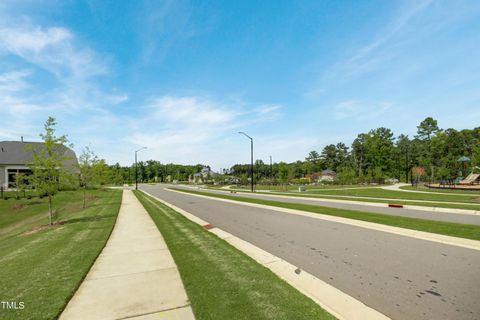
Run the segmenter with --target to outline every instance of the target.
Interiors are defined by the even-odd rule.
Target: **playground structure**
[[[475,169],[480,169],[479,167],[472,168],[471,172],[464,178],[467,172],[467,162],[470,162],[470,158],[462,156],[457,161],[462,163],[462,175],[460,175],[455,179],[442,180],[438,183],[429,183],[424,185],[430,188],[450,189],[480,191],[480,173],[475,173]]]

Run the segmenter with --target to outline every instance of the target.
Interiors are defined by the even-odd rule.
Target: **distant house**
[[[304,177],[304,179],[306,179],[311,183],[318,182],[319,178],[321,175],[322,174],[318,172],[314,172],[316,173],[309,174]]]
[[[336,178],[336,172],[332,170],[328,169],[326,169],[321,172],[317,172],[304,176],[306,177],[303,178],[308,180],[312,183],[316,183],[324,181],[334,181]]]
[[[200,183],[204,183],[213,178],[219,175],[218,173],[214,172],[208,167],[203,167],[200,172],[194,174],[189,176],[189,183],[197,184]]]
[[[15,187],[15,178],[17,174],[23,174],[27,175],[31,174],[31,171],[27,164],[33,161],[33,152],[26,146],[31,146],[34,150],[39,151],[44,148],[44,144],[39,142],[24,142],[22,138],[22,141],[0,141],[0,187],[7,189]],[[64,164],[66,170],[73,173],[78,171],[77,166],[78,164],[75,152],[68,147],[62,146],[59,150],[62,154],[64,156],[68,158]]]
[[[318,178],[319,183],[320,182],[325,181],[333,181],[335,180],[337,175],[335,171],[328,169],[324,170],[323,170]]]

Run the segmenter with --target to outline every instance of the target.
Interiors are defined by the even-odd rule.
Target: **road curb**
[[[250,257],[268,269],[302,293],[310,298],[331,314],[337,318],[343,320],[369,319],[374,320],[388,320],[390,318],[364,304],[358,300],[339,290],[309,273],[299,269],[295,266],[284,260],[270,253],[219,228],[212,226],[214,228],[204,228],[209,232],[213,233]],[[195,223],[203,227],[211,224],[182,209],[147,192],[148,191],[140,190],[145,194],[153,198],[176,211]]]

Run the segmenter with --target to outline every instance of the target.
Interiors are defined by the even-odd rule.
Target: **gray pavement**
[[[155,186],[143,185],[142,189],[191,213],[303,269],[373,308],[394,319],[480,319],[480,251],[456,247],[343,224],[289,214],[267,209],[255,208],[195,197],[163,190],[163,186]],[[374,207],[369,207],[362,211],[370,211]]]
[[[221,194],[227,194],[236,197],[247,197],[267,200],[294,203],[298,203],[321,206],[355,211],[379,213],[388,215],[399,216],[431,220],[467,224],[480,225],[480,215],[473,215],[439,212],[401,208],[380,207],[350,203],[329,202],[328,199],[318,199],[313,200],[300,197],[293,198],[291,197],[279,197],[256,193],[252,194],[244,193],[238,193],[232,194],[228,192],[217,190],[212,190],[202,189],[197,191]],[[184,188],[180,186],[174,186],[177,188]],[[191,190],[191,188],[186,188],[187,190]]]

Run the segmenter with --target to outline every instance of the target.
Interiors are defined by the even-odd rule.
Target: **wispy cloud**
[[[405,3],[396,15],[388,23],[369,39],[364,42],[353,50],[350,54],[346,53],[347,57],[339,60],[330,65],[322,74],[315,87],[309,90],[306,95],[311,97],[321,95],[329,91],[327,88],[333,85],[350,81],[361,77],[381,67],[395,59],[398,54],[398,46],[402,41],[399,40],[406,34],[412,37],[410,25],[418,18],[431,6],[434,0],[422,0]]]
[[[164,161],[183,162],[208,162],[217,166],[222,160],[216,162],[211,159],[213,154],[225,152],[230,155],[234,150],[234,146],[230,146],[226,141],[238,139],[236,132],[241,129],[245,130],[254,123],[271,121],[272,115],[279,111],[280,106],[272,105],[253,106],[239,100],[235,103],[197,96],[180,96],[167,95],[152,98],[150,103],[142,109],[142,116],[130,120],[128,127],[129,134],[124,138],[124,142],[138,146],[146,146],[150,157],[155,157]],[[223,159],[225,155],[217,155]],[[168,154],[164,153],[168,149]]]
[[[16,55],[29,62],[39,67],[44,69],[62,79],[68,78],[81,79],[107,73],[107,67],[103,60],[98,58],[96,53],[92,50],[76,43],[75,38],[71,31],[65,28],[57,27],[48,27],[44,28],[37,25],[26,24],[19,26],[14,26],[0,27],[0,47],[5,52]]]
[[[335,118],[340,119],[350,119],[363,120],[376,118],[391,109],[392,105],[393,104],[385,102],[377,103],[362,103],[358,101],[352,100],[344,101],[339,103],[333,107],[333,111]]]
[[[31,70],[16,70],[14,71],[7,72],[0,74],[0,91],[3,95],[4,93],[17,91],[27,88],[27,83],[26,78],[31,75]]]
[[[214,125],[220,125],[224,126],[230,123],[235,116],[235,112],[227,110],[216,102],[204,99],[201,100],[196,97],[186,97],[165,96],[154,99],[152,104],[149,106],[156,118],[176,124],[199,125],[206,127]]]

